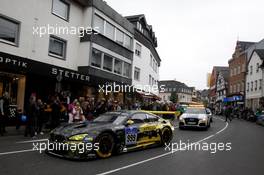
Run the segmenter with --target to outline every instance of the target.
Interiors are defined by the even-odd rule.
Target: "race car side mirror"
[[[134,121],[132,120],[128,120],[126,123],[127,126],[134,124]]]

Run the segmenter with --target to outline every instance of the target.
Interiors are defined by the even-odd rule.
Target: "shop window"
[[[134,79],[139,81],[140,79],[140,69],[136,67],[135,66],[134,75]]]
[[[116,29],[116,42],[122,45],[124,44],[124,33],[118,29]]]
[[[69,14],[70,4],[66,2],[63,0],[53,0],[53,2],[52,13],[57,16],[63,19],[68,21],[69,19]]]
[[[0,17],[0,41],[2,41],[9,44],[16,45],[16,46],[18,45],[19,35],[19,22],[17,22],[8,18],[1,16]]]
[[[102,52],[96,49],[94,49],[93,48],[92,53],[91,65],[95,67],[101,68],[102,56]]]
[[[99,33],[104,34],[104,19],[100,17],[97,15],[95,15],[94,20],[94,28],[96,28],[96,29]]]
[[[60,38],[54,36],[50,36],[49,49],[49,54],[50,56],[54,56],[61,59],[65,59],[66,57],[66,43],[68,43],[64,40]]]
[[[121,61],[117,59],[115,59],[114,64],[114,72],[118,74],[122,75],[122,61]]]
[[[105,36],[113,40],[114,40],[115,36],[115,29],[113,25],[108,22],[106,22]]]
[[[131,67],[131,65],[127,63],[124,63],[124,70],[123,75],[126,77],[130,77]]]
[[[106,54],[104,56],[104,62],[103,69],[108,71],[112,72],[113,68],[112,69],[113,65],[113,58],[110,56]]]

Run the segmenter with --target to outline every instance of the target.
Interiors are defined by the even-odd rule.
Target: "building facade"
[[[217,100],[217,95],[216,91],[217,92],[216,88],[217,82],[217,77],[220,71],[224,70],[228,70],[228,67],[226,67],[214,66],[210,77],[210,81],[209,94],[209,107],[213,109],[215,108],[216,98]]]
[[[176,93],[177,97],[177,102],[181,104],[188,104],[192,102],[193,89],[189,87],[183,83],[174,80],[170,80],[168,81],[160,81],[159,83],[159,87],[163,87],[164,89],[164,91],[160,91],[159,96],[163,102],[170,102],[171,97],[172,93]]]
[[[145,15],[141,14],[143,15],[128,16],[125,18],[133,24],[135,28],[134,35],[134,52],[132,72],[132,85],[139,89],[143,90],[143,93],[148,93],[149,98],[157,96],[159,92],[158,91],[159,70],[161,60],[157,51],[156,52],[157,43],[157,39],[153,30],[152,26],[148,24],[146,20]]]
[[[248,70],[246,78],[246,105],[247,107],[253,109],[255,112],[258,108],[263,107],[261,104],[262,102],[263,105],[262,98],[264,97],[263,90],[263,77],[264,75],[263,70],[264,50],[264,49],[257,49],[253,51],[252,54],[249,59],[248,66]]]
[[[244,106],[245,96],[246,77],[247,61],[247,52],[246,50],[251,46],[255,44],[254,42],[237,41],[235,50],[233,55],[232,56],[232,60],[231,58],[228,62],[230,71],[229,80],[229,87],[228,96],[230,100],[228,101],[234,105],[239,105],[237,104]]]
[[[23,109],[29,98],[30,94],[34,93],[45,101],[50,95],[57,92],[68,91],[75,97],[79,96],[101,98],[114,98],[123,103],[126,99],[126,93],[112,93],[106,94],[99,89],[99,84],[102,88],[107,85],[112,85],[115,83],[119,85],[131,85],[135,78],[135,66],[143,70],[140,76],[143,84],[147,81],[143,79],[150,75],[154,78],[153,83],[158,80],[158,68],[160,64],[160,59],[155,49],[157,45],[156,37],[152,35],[154,46],[150,47],[148,42],[144,43],[139,36],[135,35],[136,26],[109,6],[104,1],[100,0],[30,0],[23,2],[19,0],[2,0],[0,10],[0,92],[8,91],[12,99],[12,103]],[[149,51],[149,55],[152,54],[157,64],[155,66],[155,73],[151,70],[143,71],[144,64],[150,65],[150,63],[138,64],[133,65],[136,49],[136,42],[149,49],[143,48],[145,59],[145,50]],[[14,7],[19,7],[20,10],[14,10]]]
[[[217,76],[216,83],[216,102],[215,107],[216,113],[221,114],[223,112],[223,108],[225,104],[225,100],[227,96],[228,91],[229,73],[229,69],[224,70],[224,69],[220,71],[219,71]]]

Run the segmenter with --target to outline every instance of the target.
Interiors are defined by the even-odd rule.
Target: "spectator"
[[[37,120],[37,133],[41,135],[45,134],[42,132],[43,125],[45,120],[44,111],[45,106],[44,105],[41,99],[38,99],[37,102],[36,106],[37,108],[37,112],[36,110],[37,114],[36,112],[37,118],[36,116]]]
[[[24,135],[26,138],[28,135],[28,134],[32,137],[34,137],[36,126],[36,117],[37,109],[36,98],[36,94],[32,93],[32,95],[30,97],[29,104],[27,108],[27,118],[26,127]]]
[[[83,114],[83,111],[79,102],[77,102],[72,110],[71,114],[69,118],[69,123],[71,123],[85,121],[85,118]]]

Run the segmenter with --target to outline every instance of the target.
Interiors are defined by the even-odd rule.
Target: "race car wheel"
[[[107,158],[111,156],[113,151],[114,145],[114,139],[112,135],[108,133],[104,133],[100,135],[99,135],[97,139],[96,138],[96,143],[100,144],[99,145],[99,149],[96,152],[98,157],[103,158]]]
[[[162,129],[161,134],[161,144],[164,145],[170,143],[170,142],[172,139],[173,134],[171,129],[167,127],[166,127]]]

